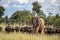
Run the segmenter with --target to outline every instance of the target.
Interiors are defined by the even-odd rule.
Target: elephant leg
[[[41,29],[41,34],[44,34],[44,26],[42,26]]]
[[[39,27],[36,27],[35,32],[36,33],[38,33],[39,29]]]

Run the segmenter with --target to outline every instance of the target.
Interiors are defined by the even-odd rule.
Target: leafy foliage
[[[17,21],[15,22],[21,22],[21,23],[25,22],[29,22],[31,20],[32,16],[30,11],[25,10],[23,11],[18,11],[14,13],[10,19],[13,19]]]
[[[0,20],[4,14],[5,9],[1,6],[0,7]]]
[[[41,6],[37,3],[39,2],[36,2],[32,3],[33,6],[32,10],[37,12],[38,13],[39,13]]]
[[[55,27],[60,27],[60,17],[58,20],[57,18],[54,24]]]
[[[32,9],[34,13],[35,11],[41,18],[45,18],[46,15],[41,11],[43,10],[40,10],[42,6],[39,5],[38,2],[34,2],[32,3],[33,7]]]

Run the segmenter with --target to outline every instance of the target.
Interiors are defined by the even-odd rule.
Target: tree
[[[60,17],[58,13],[54,16],[52,16],[52,13],[49,13],[49,16],[45,19],[47,20],[45,20],[47,25],[50,26],[48,25],[52,25],[56,27],[60,27]]]
[[[52,25],[53,24],[52,21],[52,13],[49,13],[49,16],[47,17],[48,25]]]
[[[56,19],[55,23],[54,21],[54,26],[57,27],[59,27],[60,29],[60,18],[58,19]]]
[[[13,20],[11,19],[16,20],[17,23],[28,23],[26,24],[30,23],[32,16],[31,17],[31,12],[26,10],[22,10],[24,11],[17,11],[12,15],[10,19]]]
[[[0,24],[2,21],[2,17],[4,14],[5,9],[1,6],[0,7]]]
[[[55,17],[56,19],[60,18],[59,14],[57,13]]]
[[[6,24],[8,24],[8,17],[7,14],[4,18]]]
[[[41,9],[40,11],[41,7],[38,3],[39,2],[34,2],[32,3],[33,7],[32,9],[34,13],[35,11],[40,17],[45,18],[45,15],[42,11]]]
[[[54,18],[54,26],[56,27],[60,27],[60,17],[58,13],[57,13]]]
[[[53,16],[52,15],[52,13],[49,13],[49,17]]]
[[[0,20],[4,14],[5,9],[1,6],[0,7]]]
[[[37,13],[39,13],[41,6],[37,3],[39,2],[36,2],[32,3],[33,7],[32,10],[36,12]]]

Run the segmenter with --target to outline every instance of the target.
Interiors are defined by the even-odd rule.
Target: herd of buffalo
[[[16,31],[17,32],[22,32],[35,33],[40,33],[44,32],[44,33],[48,34],[52,34],[59,33],[60,35],[60,28],[55,27],[51,28],[53,27],[43,27],[45,26],[45,22],[44,19],[37,16],[33,16],[32,18],[32,22],[31,20],[33,27],[26,27],[28,26],[20,28],[21,27],[17,26],[15,28],[10,26],[10,24],[7,24],[9,25],[5,27],[5,31],[8,33]],[[0,32],[1,32],[3,28],[1,26],[0,28]],[[43,31],[43,30],[44,30],[45,31]]]
[[[23,27],[21,28],[17,26],[15,28],[8,25],[8,26],[5,27],[5,31],[8,33],[16,31],[14,32],[24,32],[33,33],[34,29],[31,27]],[[60,35],[60,28],[56,28],[46,27],[44,29],[44,33],[48,34],[52,34],[59,33]],[[4,28],[0,27],[0,32],[4,30],[2,29]]]

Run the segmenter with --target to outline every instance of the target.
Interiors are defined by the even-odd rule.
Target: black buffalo
[[[16,33],[17,31],[18,33],[20,29],[17,25],[15,28]]]
[[[11,26],[7,26],[6,28],[5,26],[5,31],[8,33],[12,32],[11,31]]]
[[[11,32],[14,32],[14,27],[11,27]]]
[[[20,28],[21,33],[22,32],[26,32],[31,33],[33,32],[33,28],[31,27],[24,27]]]
[[[56,28],[55,27],[56,31],[55,33],[59,33],[60,35],[60,28]]]
[[[51,28],[48,27],[44,28],[44,32],[48,34],[53,34],[60,33],[60,28],[54,28],[56,27]]]

